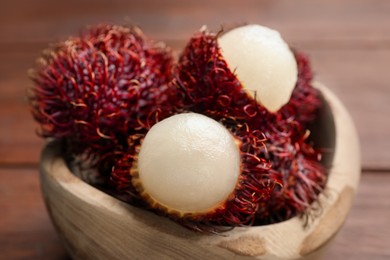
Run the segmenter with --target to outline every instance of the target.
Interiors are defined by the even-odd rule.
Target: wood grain
[[[66,259],[64,250],[50,223],[40,195],[38,170],[16,169],[6,170],[2,169],[0,173],[0,207],[4,209],[0,215],[0,259]],[[386,198],[390,197],[390,190],[387,185],[390,181],[390,172],[380,173],[369,172],[362,175],[361,184],[351,212],[344,226],[330,246],[325,259],[341,260],[348,259],[364,260],[369,259],[390,259],[390,254],[389,240],[390,234],[389,222],[390,216],[390,201]]]
[[[368,172],[367,174],[363,174],[360,186],[351,212],[346,222],[344,227],[336,237],[334,242],[332,243],[330,252],[326,259],[390,259],[390,254],[389,240],[390,236],[390,226],[389,222],[390,216],[390,201],[387,199],[390,194],[389,184],[390,180],[389,172],[385,173],[376,173]]]
[[[362,155],[362,163],[364,169],[390,169],[390,153],[384,152],[390,150],[390,141],[383,137],[390,135],[390,122],[389,118],[390,106],[390,73],[387,72],[390,67],[390,50],[384,50],[378,49],[369,51],[355,50],[343,50],[335,51],[331,50],[313,51],[309,51],[318,80],[330,87],[343,102],[351,114],[357,127],[360,138]]]
[[[32,259],[63,260],[68,259],[64,250],[51,224],[41,197],[38,174],[38,169],[0,169],[0,206],[1,210],[0,219],[0,259]]]
[[[195,233],[151,213],[124,203],[86,184],[71,173],[62,157],[60,142],[49,143],[45,148],[40,161],[41,185],[47,207],[53,222],[66,244],[70,254],[76,259],[142,259],[152,256],[164,256],[174,259],[203,259],[207,257],[214,259],[245,259],[250,256],[254,259],[320,259],[313,255],[318,253],[334,236],[342,226],[349,211],[356,191],[360,176],[360,158],[357,134],[349,115],[337,97],[324,86],[317,83],[315,86],[321,91],[329,106],[323,108],[317,119],[316,124],[327,123],[335,126],[321,129],[322,134],[312,141],[317,143],[321,140],[328,140],[327,146],[334,151],[325,193],[320,196],[318,202],[321,207],[321,213],[307,223],[306,228],[302,218],[296,217],[275,225],[266,226],[240,227],[225,232],[221,235],[203,234]]]
[[[79,29],[80,25],[95,23],[105,21],[120,23],[127,20],[140,25],[149,34],[165,39],[181,39],[186,38],[195,30],[206,24],[213,28],[220,28],[221,24],[233,24],[245,22],[261,23],[279,29],[289,40],[306,41],[356,39],[364,41],[374,39],[389,39],[390,21],[388,14],[390,10],[390,2],[383,0],[348,0],[338,1],[317,0],[319,1],[302,0],[298,2],[286,0],[246,0],[245,4],[237,0],[225,0],[209,1],[205,0],[191,1],[170,0],[162,2],[157,0],[129,1],[118,0],[114,1],[99,0],[93,1],[58,1],[38,0],[30,3],[22,0],[6,1],[0,12],[3,22],[0,27],[3,42],[7,43],[33,41],[47,41],[57,37],[61,38],[65,35],[72,34]]]
[[[192,33],[204,24],[215,30],[242,22],[254,22],[264,24],[279,30],[287,41],[310,54],[317,79],[329,86],[345,104],[356,123],[361,141],[363,166],[366,171],[351,215],[324,259],[389,259],[390,205],[387,199],[390,195],[388,187],[390,179],[390,122],[388,114],[390,110],[390,72],[390,0],[302,0],[298,1],[280,0],[210,0],[187,1],[173,0],[161,1],[157,0],[129,1],[119,0],[49,1],[3,0],[0,9],[0,211],[0,259],[66,259],[65,253],[48,220],[40,195],[36,169],[43,141],[36,137],[34,124],[25,101],[25,89],[31,84],[25,72],[33,65],[34,60],[48,43],[78,32],[81,26],[100,22],[133,23],[140,25],[151,38],[165,41],[178,53]]]
[[[38,165],[38,163],[40,152],[43,146],[44,141],[37,136],[36,131],[37,127],[30,114],[28,105],[26,103],[12,102],[4,102],[0,102],[0,166],[15,166]]]

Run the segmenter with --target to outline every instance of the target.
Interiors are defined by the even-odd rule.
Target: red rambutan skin
[[[207,31],[203,31],[198,33],[190,40],[180,58],[179,63],[176,69],[176,84],[183,90],[185,97],[185,104],[188,110],[197,111],[223,118],[229,117],[240,120],[242,119],[247,123],[257,125],[269,121],[268,117],[276,115],[282,118],[291,121],[297,121],[304,124],[313,120],[316,112],[321,105],[321,103],[318,90],[312,87],[312,81],[313,75],[308,58],[303,54],[297,51],[294,52],[298,68],[298,79],[289,102],[285,105],[276,113],[271,113],[253,98],[249,96],[234,73],[229,68],[219,49],[217,41],[218,35]]]
[[[111,180],[117,189],[119,197],[128,202],[148,208],[158,214],[166,216],[192,229],[210,231],[210,225],[229,226],[233,227],[237,226],[254,224],[258,209],[258,205],[264,203],[269,200],[271,195],[277,187],[282,181],[283,176],[271,168],[271,164],[266,160],[256,155],[264,153],[266,149],[264,144],[265,138],[260,131],[251,131],[246,124],[240,124],[230,119],[226,119],[220,122],[228,128],[240,144],[241,158],[242,162],[240,175],[234,193],[224,202],[219,205],[213,210],[207,213],[197,214],[198,213],[184,215],[172,209],[168,209],[164,207],[156,207],[147,194],[143,195],[143,188],[138,182],[133,180],[138,179],[138,172],[137,165],[138,155],[144,135],[134,135],[129,138],[129,150],[125,153],[119,154],[114,164],[111,175]]]
[[[29,97],[33,116],[40,125],[39,134],[44,137],[52,137],[58,139],[64,138],[75,142],[78,146],[104,152],[120,146],[127,145],[126,139],[128,135],[138,131],[146,131],[157,121],[171,114],[174,109],[169,101],[176,98],[176,89],[168,84],[172,76],[172,56],[170,50],[148,41],[138,28],[130,28],[113,25],[102,24],[85,29],[79,37],[72,37],[65,41],[54,45],[51,49],[47,50],[39,61],[39,65],[32,73],[32,79],[35,83],[35,87],[31,89]]]
[[[313,87],[312,84],[313,74],[308,57],[304,54],[295,50],[293,50],[294,55],[297,63],[298,71],[298,79],[290,99],[288,103],[282,107],[278,113],[282,114],[283,118],[287,119],[294,120],[303,124],[303,125],[310,122],[314,120],[316,115],[317,110],[321,107],[321,102],[319,90]]]
[[[186,109],[207,115],[215,119],[232,118],[235,120],[240,120],[248,124],[256,117],[255,121],[261,121],[267,113],[265,109],[258,110],[257,102],[248,95],[234,74],[228,67],[226,62],[220,53],[217,41],[217,35],[210,33],[206,31],[202,31],[194,36],[188,44],[180,57],[178,65],[176,69],[176,82],[178,86],[184,93],[184,105]]]
[[[303,55],[294,51],[298,66],[298,80],[292,95],[291,100],[276,113],[271,113],[254,99],[248,95],[235,75],[228,67],[219,49],[217,41],[218,35],[202,30],[191,39],[180,58],[176,74],[176,84],[184,93],[186,109],[206,115],[219,121],[230,119],[240,124],[245,124],[248,130],[246,134],[257,132],[264,136],[264,148],[249,151],[251,156],[269,164],[268,170],[273,172],[272,176],[281,176],[281,178],[271,179],[262,179],[263,169],[258,173],[256,166],[246,172],[242,172],[244,179],[256,177],[259,181],[257,185],[259,191],[264,187],[266,182],[274,182],[274,188],[267,199],[252,201],[257,209],[255,223],[275,223],[303,213],[315,201],[325,185],[327,172],[320,163],[320,155],[309,142],[306,124],[314,119],[315,113],[321,104],[318,90],[314,89],[311,84],[312,74],[307,58]],[[226,214],[226,219],[221,222],[240,224],[253,223],[253,218],[250,222],[244,217],[240,218],[230,217]],[[243,202],[239,206],[224,210],[235,216],[242,212],[238,209],[246,208]],[[244,159],[243,166],[247,163]]]
[[[88,30],[78,37],[57,45],[44,57],[42,66],[36,70],[33,78],[36,83],[31,100],[34,116],[41,125],[41,134],[46,137],[67,138],[105,152],[114,166],[110,177],[122,200],[144,207],[150,207],[140,196],[140,191],[133,185],[133,178],[136,174],[137,155],[142,141],[147,131],[154,123],[179,111],[190,111],[204,114],[222,123],[241,143],[240,147],[242,163],[241,174],[232,197],[209,214],[184,216],[168,215],[172,219],[194,229],[201,230],[211,224],[235,226],[278,222],[304,212],[317,197],[325,185],[326,177],[318,159],[318,154],[307,141],[305,123],[313,119],[314,112],[320,104],[316,91],[311,86],[312,74],[306,58],[295,51],[299,72],[299,78],[291,99],[278,113],[270,113],[249,96],[222,57],[217,44],[217,35],[201,32],[192,39],[181,57],[177,68],[175,81],[170,83],[172,60],[169,52],[148,42],[138,30],[113,26],[102,25]],[[159,214],[167,215],[162,209],[150,208]],[[114,151],[106,153],[114,147]]]

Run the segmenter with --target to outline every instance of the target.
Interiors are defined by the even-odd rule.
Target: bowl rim
[[[358,137],[352,120],[345,108],[340,101],[330,90],[320,83],[314,83],[315,87],[319,89],[328,103],[335,120],[336,134],[336,144],[332,169],[330,173],[326,189],[330,193],[321,195],[318,203],[321,204],[322,210],[321,215],[312,221],[308,227],[304,228],[303,221],[299,216],[279,223],[261,226],[237,227],[220,235],[207,235],[195,233],[163,217],[125,203],[89,185],[71,173],[61,155],[61,150],[58,142],[51,142],[47,144],[42,153],[40,163],[41,185],[46,204],[52,219],[58,231],[63,233],[65,227],[56,225],[58,216],[53,215],[53,206],[56,202],[50,197],[51,193],[71,194],[73,200],[104,210],[115,216],[127,218],[125,228],[130,230],[132,225],[140,225],[163,236],[174,237],[181,243],[192,243],[195,248],[213,247],[227,251],[236,255],[259,257],[277,257],[281,259],[296,258],[310,254],[316,251],[328,242],[337,232],[344,222],[351,207],[353,198],[358,185],[360,173],[360,157]],[[280,250],[286,247],[290,250]]]

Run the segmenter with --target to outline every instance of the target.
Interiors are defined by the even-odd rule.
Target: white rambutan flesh
[[[239,144],[231,133],[222,125],[216,121],[206,116],[194,113],[185,113],[170,117],[154,125],[147,134],[141,146],[138,158],[138,178],[142,189],[141,193],[160,208],[185,214],[206,214],[221,206],[231,195],[235,189],[240,172],[240,155]]]
[[[287,43],[283,40],[278,32],[269,28],[258,25],[247,25],[231,30],[219,37],[218,42],[221,52],[229,67],[235,74],[249,94],[254,96],[256,92],[256,99],[271,112],[275,112],[288,102],[290,98],[297,81],[298,70],[295,58]]]

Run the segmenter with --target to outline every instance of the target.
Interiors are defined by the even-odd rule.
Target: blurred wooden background
[[[281,0],[206,0],[189,1],[171,0],[166,1],[156,0],[129,1],[121,0],[60,0],[56,1],[42,0],[2,0],[0,7],[0,259],[68,259],[64,250],[52,227],[45,210],[40,194],[37,168],[40,154],[44,142],[35,135],[35,124],[31,118],[25,98],[25,90],[31,84],[26,73],[40,53],[50,42],[65,39],[68,35],[77,34],[81,26],[103,22],[139,25],[150,38],[164,41],[179,53],[192,33],[205,24],[214,29],[246,22],[263,24],[278,30],[289,43],[310,55],[317,80],[322,81],[339,96],[351,113],[357,127],[361,141],[363,174],[360,189],[351,214],[325,259],[390,259],[390,1],[382,0],[301,0],[297,1]]]

